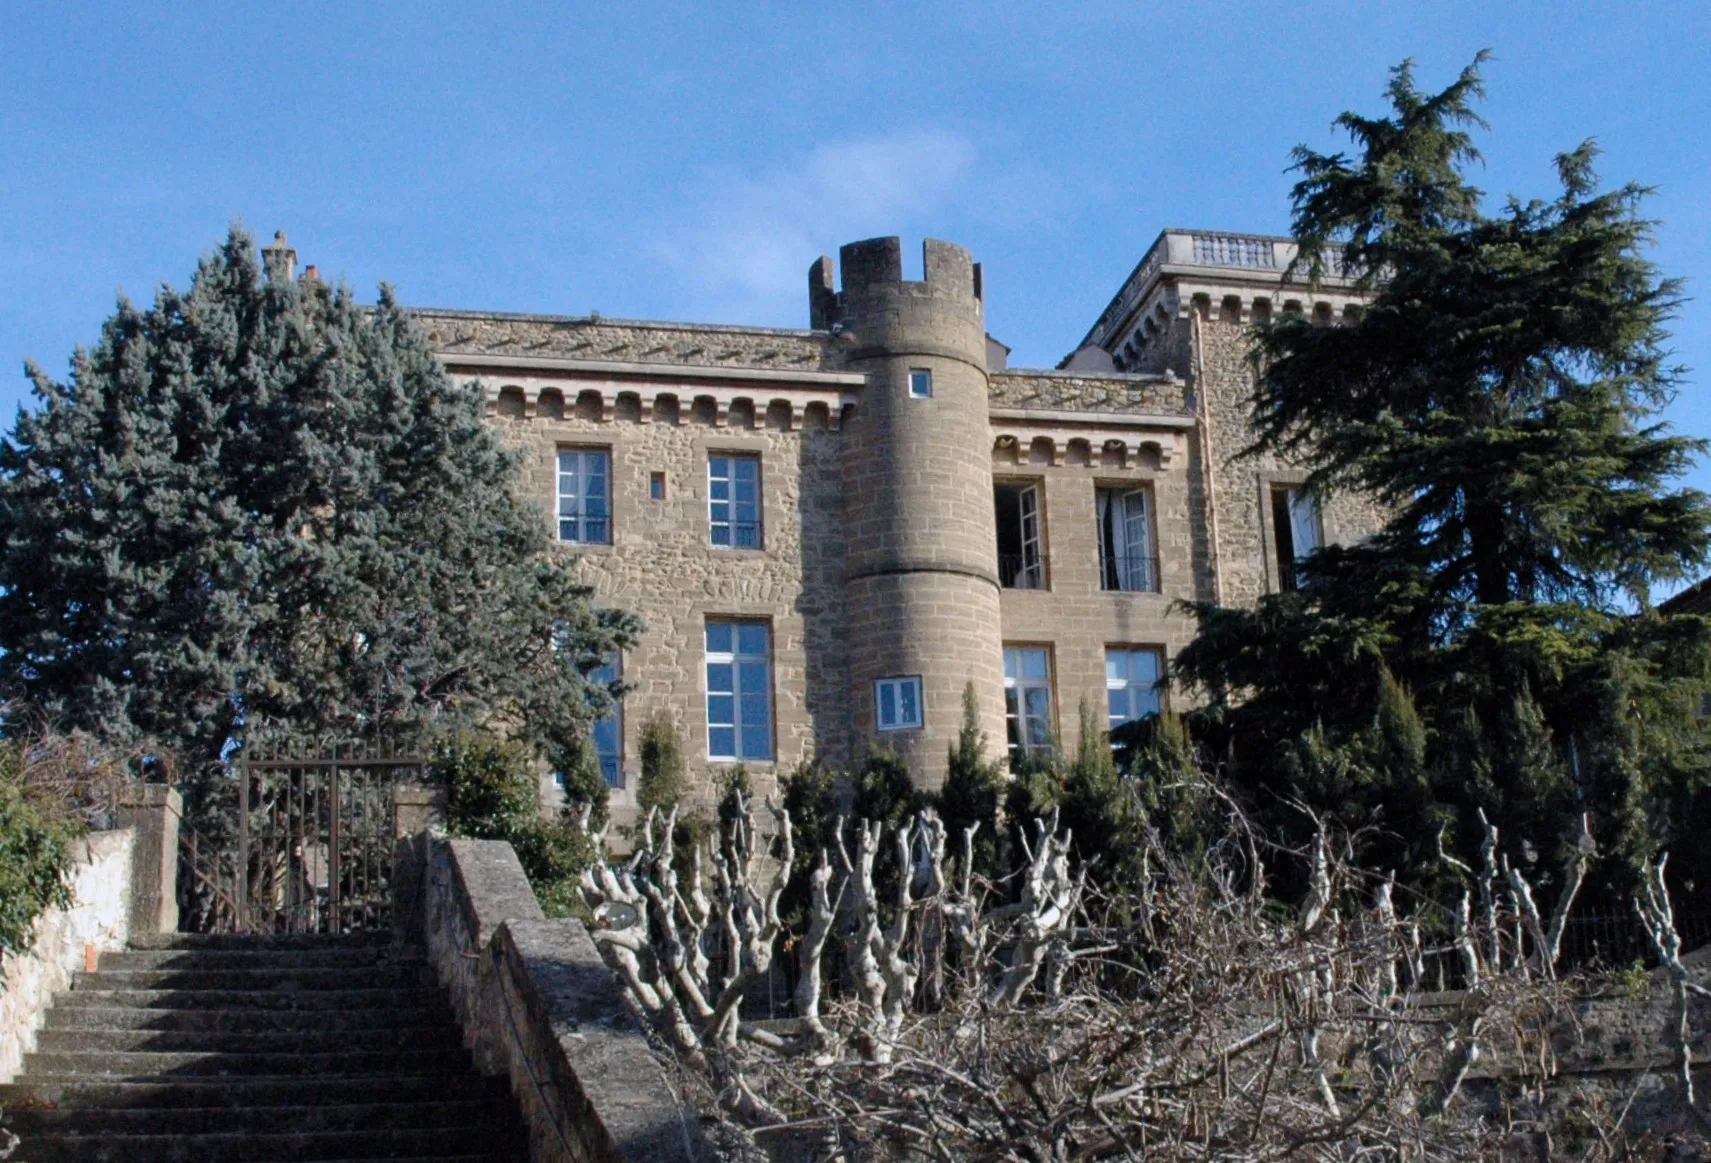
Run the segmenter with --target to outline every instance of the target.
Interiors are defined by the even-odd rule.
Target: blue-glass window
[[[1048,648],[1031,646],[1006,646],[1003,652],[1008,746],[1012,763],[1016,762],[1025,751],[1048,748],[1053,741],[1053,719],[1051,701],[1050,653]]]
[[[1155,648],[1113,648],[1106,650],[1108,709],[1108,724],[1112,729],[1161,710],[1159,683],[1162,674],[1162,653]]]
[[[709,457],[709,502],[710,544],[722,548],[760,548],[762,544],[760,489],[760,462],[757,455],[714,454]]]
[[[923,727],[920,676],[881,679],[875,682],[876,719],[878,731],[888,731]]]
[[[909,388],[911,396],[917,398],[931,398],[933,394],[932,375],[930,369],[918,369],[910,369],[909,376]]]
[[[622,700],[614,700],[611,709],[607,715],[596,721],[593,728],[593,739],[602,772],[609,786],[622,787]],[[614,654],[601,667],[589,673],[590,681],[606,687],[620,679],[620,659]]]
[[[589,544],[609,544],[611,539],[609,454],[605,449],[561,449],[558,453],[557,480],[557,505],[558,539],[563,542]]]
[[[770,660],[770,628],[764,621],[709,620],[705,626],[707,714],[709,758],[717,760],[770,760],[773,755]]]

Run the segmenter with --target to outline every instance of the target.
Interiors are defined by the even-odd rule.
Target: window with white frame
[[[770,628],[765,621],[709,619],[705,625],[706,692],[709,758],[716,760],[771,760],[773,753],[770,659]]]
[[[563,448],[558,451],[557,478],[557,507],[558,537],[561,542],[588,544],[609,544],[611,540],[609,452],[605,449]]]
[[[931,398],[933,394],[932,374],[930,369],[912,368],[909,372],[909,391],[912,398]]]
[[[881,732],[923,727],[921,679],[918,675],[880,679],[875,682],[875,700],[877,727]]]
[[[716,453],[709,456],[709,502],[710,542],[714,547],[756,549],[762,546],[760,490],[760,461],[757,455]]]
[[[1000,583],[1004,588],[1023,589],[1045,589],[1040,489],[1038,483],[1001,481],[994,484],[995,516]]]
[[[1161,711],[1160,683],[1163,664],[1162,652],[1156,648],[1124,647],[1109,647],[1106,652],[1106,682],[1108,702],[1108,727],[1112,729]]]
[[[1050,650],[1042,646],[1006,646],[1003,651],[1007,734],[1010,758],[1013,765],[1027,752],[1051,747],[1053,737]]]
[[[1159,589],[1157,561],[1154,551],[1150,498],[1147,489],[1119,488],[1101,488],[1096,491],[1096,511],[1099,538],[1101,589],[1114,591],[1155,592]]]
[[[1270,492],[1274,547],[1280,590],[1294,590],[1298,584],[1297,564],[1323,545],[1322,525],[1317,499],[1303,487],[1296,485],[1272,485]]]
[[[622,786],[622,704],[620,699],[614,698],[609,712],[594,723],[593,742],[602,772],[609,786],[616,788]],[[620,657],[612,654],[602,666],[588,674],[589,682],[608,688],[619,681],[621,665]]]

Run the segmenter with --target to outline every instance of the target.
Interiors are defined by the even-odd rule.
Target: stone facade
[[[1075,746],[1078,702],[1106,705],[1106,651],[1130,647],[1172,656],[1193,634],[1179,600],[1248,604],[1281,584],[1271,489],[1300,483],[1304,473],[1269,459],[1237,457],[1249,442],[1247,325],[1271,311],[1303,310],[1332,325],[1359,297],[1333,279],[1313,287],[1287,280],[1287,240],[1165,231],[1072,356],[1051,371],[1005,368],[1005,348],[984,334],[981,270],[960,247],[928,241],[922,281],[905,281],[896,238],[845,246],[838,265],[823,257],[809,271],[809,330],[793,330],[427,310],[416,313],[450,373],[483,385],[495,425],[526,455],[525,488],[551,513],[558,503],[558,455],[592,449],[608,469],[609,533],[569,546],[602,602],[639,611],[648,627],[620,668],[630,688],[623,709],[619,806],[632,801],[640,725],[661,709],[674,716],[708,793],[725,760],[712,745],[705,636],[708,619],[758,621],[768,627],[766,759],[744,761],[759,789],[814,755],[848,768],[875,742],[898,751],[924,786],[937,786],[961,716],[961,691],[973,682],[993,748],[1006,743],[1004,646],[1042,647],[1049,656],[1050,729],[1065,747]],[[750,547],[717,547],[710,536],[710,457],[754,457],[760,479],[759,531]],[[1147,566],[1143,584],[1112,580],[1113,534],[1100,523],[1101,490],[1145,495]],[[1319,501],[1323,539],[1353,541],[1377,526],[1378,510],[1356,497]],[[921,725],[880,730],[876,682],[919,679]],[[1000,543],[1017,523],[998,497],[1025,494],[1020,574]]]

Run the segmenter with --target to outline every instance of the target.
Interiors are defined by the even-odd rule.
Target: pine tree
[[[1690,576],[1711,552],[1711,500],[1672,483],[1705,449],[1655,420],[1680,375],[1667,362],[1665,326],[1680,293],[1644,256],[1653,225],[1639,213],[1647,191],[1635,185],[1599,190],[1590,141],[1556,159],[1561,193],[1549,200],[1509,199],[1495,210],[1469,181],[1482,56],[1441,93],[1421,93],[1408,63],[1392,75],[1389,117],[1344,114],[1337,123],[1356,143],[1355,156],[1297,149],[1294,232],[1301,249],[1295,277],[1342,273],[1370,295],[1364,311],[1334,327],[1287,315],[1256,330],[1253,451],[1288,457],[1310,469],[1315,491],[1360,490],[1385,505],[1385,525],[1364,545],[1320,550],[1304,565],[1300,590],[1267,598],[1252,612],[1199,607],[1200,635],[1177,659],[1177,676],[1212,693],[1213,709],[1198,717],[1208,740],[1259,803],[1317,794],[1328,811],[1347,806],[1348,780],[1323,776],[1343,761],[1370,783],[1357,797],[1384,812],[1402,851],[1424,860],[1442,812],[1467,819],[1481,794],[1494,799],[1506,834],[1552,842],[1583,809],[1596,813],[1606,851],[1668,840],[1684,823],[1661,805],[1687,802],[1709,773],[1703,741],[1684,744],[1679,716],[1709,671],[1704,623],[1645,612],[1650,586]],[[1392,675],[1409,689],[1421,724],[1388,723],[1417,740],[1385,756],[1369,745]],[[1627,726],[1642,694],[1650,710],[1672,714],[1667,750]],[[1302,756],[1359,745],[1331,766]]]
[[[952,852],[961,857],[964,832],[970,825],[979,824],[974,839],[974,866],[978,874],[992,880],[1002,874],[999,857],[1003,825],[999,812],[1006,789],[1002,761],[986,757],[987,738],[981,727],[977,693],[972,683],[966,684],[963,696],[963,717],[957,740],[948,747],[947,775],[937,798],[937,809],[945,825]]]
[[[410,737],[430,724],[507,722],[562,770],[613,693],[584,677],[634,634],[634,618],[593,607],[569,560],[553,551],[544,517],[516,494],[518,462],[485,424],[479,388],[451,382],[387,287],[374,308],[360,308],[347,289],[262,268],[250,237],[235,228],[182,291],[163,286],[146,310],[122,300],[93,349],[77,351],[64,384],[29,365],[38,406],[21,411],[0,455],[0,681],[18,706],[38,707],[69,727],[173,749],[192,765],[211,765],[244,730],[275,723],[300,734]]]

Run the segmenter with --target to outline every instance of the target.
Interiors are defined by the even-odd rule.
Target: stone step
[[[45,1014],[44,1031],[103,1030],[203,1031],[227,1033],[330,1033],[451,1026],[452,1018],[448,1009],[437,999],[422,999],[426,1004],[385,1008],[296,1009],[276,1008],[220,1009],[187,1008],[177,1009],[98,1005],[55,1005]]]
[[[133,950],[191,949],[276,950],[319,950],[331,948],[361,948],[390,946],[396,942],[392,932],[382,930],[342,934],[243,934],[229,933],[207,934],[181,933],[157,934],[133,934],[127,942]]]
[[[288,1075],[260,1076],[151,1078],[127,1081],[78,1075],[37,1073],[12,1084],[0,1085],[0,1108],[9,1119],[14,1112],[42,1109],[128,1109],[291,1106],[350,1103],[367,1104],[476,1100],[508,1097],[509,1091],[503,1079],[483,1077],[470,1070],[448,1075],[423,1074],[388,1077],[319,1078]]]
[[[88,990],[102,991],[171,990],[200,991],[291,991],[377,989],[438,991],[438,984],[425,964],[419,963],[392,966],[328,967],[323,966],[238,969],[175,969],[102,971],[92,974],[79,972],[73,975],[71,993]]]
[[[71,1134],[43,1133],[24,1141],[14,1159],[18,1163],[278,1163],[282,1160],[338,1160],[411,1156],[431,1159],[472,1155],[516,1159],[523,1148],[517,1136],[492,1125],[450,1127],[285,1133],[228,1133],[173,1135]]]
[[[442,996],[438,990],[371,989],[292,991],[228,990],[185,991],[181,990],[107,990],[86,988],[80,991],[69,991],[55,995],[54,1007],[125,1007],[151,1009],[176,1009],[199,1008],[317,1011],[363,1009],[413,1009]]]
[[[339,1074],[358,1075],[414,1075],[449,1073],[471,1069],[463,1050],[447,1050],[352,1052],[260,1053],[109,1051],[46,1053],[37,1052],[25,1055],[20,1076],[25,1082],[38,1073],[84,1076],[91,1079],[142,1080],[167,1075],[220,1075],[253,1076],[280,1075],[327,1076]]]
[[[455,1050],[462,1046],[449,1025],[438,1025],[338,1031],[331,1030],[236,1032],[201,1030],[79,1030],[45,1029],[38,1033],[36,1053],[57,1054],[84,1052],[199,1052],[233,1054],[259,1054],[337,1052],[401,1052]]]
[[[26,1139],[37,1134],[106,1134],[141,1135],[221,1133],[270,1133],[376,1130],[399,1128],[430,1128],[466,1125],[504,1125],[513,1117],[506,1102],[496,1097],[468,1099],[426,1099],[410,1102],[349,1103],[319,1103],[300,1105],[177,1107],[97,1107],[9,1109],[4,1117],[8,1128]]]
[[[296,949],[214,948],[125,950],[101,953],[97,969],[102,972],[169,969],[194,970],[366,967],[384,965],[422,966],[425,958],[419,949],[394,945],[336,945]]]

